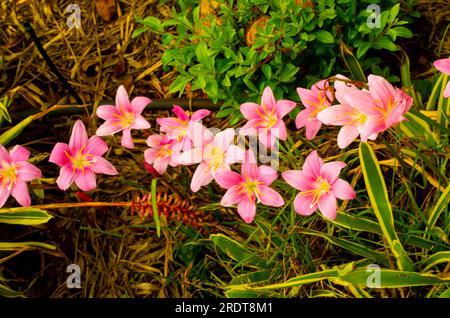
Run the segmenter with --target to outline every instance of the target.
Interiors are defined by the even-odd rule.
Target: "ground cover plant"
[[[12,13],[1,21],[6,31],[2,39],[0,64],[2,69],[0,152],[0,295],[8,297],[326,297],[450,297],[449,182],[450,59],[445,52],[448,21],[438,42],[423,72],[417,71],[418,59],[410,59],[409,44],[398,40],[417,37],[414,31],[423,3],[390,1],[379,3],[380,25],[372,29],[368,6],[377,2],[332,1],[179,1],[143,5],[112,1],[95,1],[95,5],[81,4],[80,16],[91,16],[80,28],[68,29],[64,0],[57,7],[37,2],[1,4]],[[59,39],[38,31],[50,20],[62,31]],[[81,275],[80,285],[69,285],[70,268],[77,268]],[[61,50],[72,52],[70,62],[60,62]],[[28,18],[24,25],[18,17]]]

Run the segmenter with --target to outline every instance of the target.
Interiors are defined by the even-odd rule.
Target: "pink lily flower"
[[[367,117],[364,128],[361,132],[361,140],[366,141],[371,135],[380,133],[406,119],[403,115],[409,111],[413,101],[411,97],[398,88],[395,88],[387,81],[383,77],[375,75],[369,75],[368,80],[369,91],[360,90],[345,95],[345,99],[350,106],[354,108],[359,108]]]
[[[250,223],[254,220],[256,213],[256,203],[261,203],[268,206],[277,207],[283,206],[285,202],[279,193],[272,189],[270,185],[278,176],[277,172],[269,166],[264,165],[258,166],[254,157],[253,153],[247,150],[245,159],[241,167],[241,174],[231,171],[218,171],[216,174],[216,180],[219,185],[227,190],[220,203],[222,206],[229,207],[236,205],[239,214],[246,223]]]
[[[313,85],[311,89],[297,88],[297,92],[300,97],[302,103],[305,107],[305,109],[298,113],[295,122],[297,128],[306,127],[306,136],[309,141],[316,136],[321,127],[322,123],[317,117],[317,114],[331,105],[332,99],[332,93],[325,90],[329,84],[327,80],[322,80]]]
[[[294,210],[301,215],[305,216],[310,215],[318,208],[323,215],[329,219],[334,220],[337,214],[337,203],[336,198],[343,200],[347,200],[355,198],[356,194],[348,182],[338,178],[341,169],[347,165],[344,162],[336,161],[325,163],[318,156],[317,151],[313,151],[306,158],[303,166],[303,170],[292,170],[281,173],[283,177],[288,184],[301,191],[297,195],[294,201]]]
[[[450,58],[443,58],[445,59],[440,59],[435,61],[433,64],[439,71],[445,74],[450,76]],[[447,84],[446,88],[444,91],[444,97],[450,97],[450,80]]]
[[[173,111],[178,117],[161,118],[157,118],[157,122],[160,127],[161,132],[166,132],[168,137],[178,140],[182,145],[182,149],[185,150],[192,148],[192,142],[187,134],[188,130],[189,123],[194,122],[198,122],[210,114],[210,111],[205,109],[201,109],[194,112],[190,118],[189,114],[183,110],[179,105],[173,105]]]
[[[232,144],[235,136],[234,130],[230,128],[216,134],[215,136],[200,123],[193,123],[189,125],[188,132],[193,142],[193,148],[182,153],[178,158],[178,164],[188,165],[200,163],[193,176],[190,187],[193,192],[197,192],[201,187],[210,183],[215,177],[216,172],[220,170],[230,170],[230,165],[244,160],[244,150],[237,146]]]
[[[100,173],[110,175],[116,175],[119,174],[112,164],[102,157],[108,150],[107,144],[99,137],[94,135],[88,139],[86,128],[81,120],[77,120],[74,125],[70,139],[69,144],[63,143],[57,143],[54,147],[50,155],[49,161],[56,164],[61,167],[60,174],[57,180],[58,187],[62,190],[67,190],[74,181],[82,191],[88,191],[96,188],[96,180],[95,173]]]
[[[321,111],[317,115],[317,119],[326,125],[344,126],[340,130],[337,139],[338,146],[342,149],[350,145],[362,132],[365,137],[366,136],[365,132],[367,128],[367,116],[364,112],[364,105],[358,104],[357,107],[353,107],[346,101],[346,96],[348,96],[359,90],[355,85],[346,83],[342,81],[338,80],[334,83],[335,93],[335,97],[341,104],[328,107]],[[378,135],[375,133],[367,137],[368,139],[375,140]],[[339,74],[336,77],[343,80],[350,80],[346,77]],[[365,138],[364,142],[368,140]]]
[[[240,134],[244,136],[252,136],[257,135],[261,142],[266,148],[271,149],[274,147],[277,138],[285,141],[287,137],[286,126],[282,119],[286,115],[294,109],[296,105],[295,102],[288,100],[282,100],[276,101],[271,88],[267,86],[262,93],[261,105],[249,102],[245,103],[240,106],[240,111],[248,121],[240,130]]]
[[[11,194],[21,206],[30,206],[31,200],[26,182],[41,178],[41,170],[36,167],[27,161],[29,157],[30,153],[27,149],[19,145],[14,146],[9,152],[4,146],[0,145],[0,207],[4,207],[3,206]]]
[[[121,141],[121,146],[131,149],[135,148],[131,134],[131,129],[146,129],[150,128],[150,124],[144,118],[141,114],[144,109],[151,101],[151,99],[144,97],[136,97],[130,103],[127,92],[123,85],[121,85],[118,90],[116,96],[116,106],[108,105],[104,105],[97,108],[97,116],[105,120],[105,122],[97,129],[96,134],[98,136],[106,136],[113,135],[118,132],[122,131],[123,133]]]
[[[150,149],[145,150],[144,154],[144,158],[146,163],[152,165],[159,175],[163,175],[169,165],[173,167],[178,166],[177,157],[179,156],[181,148],[181,144],[176,141],[178,140],[171,139],[167,136],[157,135],[152,135],[148,137],[146,142]]]

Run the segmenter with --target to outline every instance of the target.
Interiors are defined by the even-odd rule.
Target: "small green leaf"
[[[324,30],[319,30],[314,34],[318,40],[322,42],[327,44],[331,44],[334,43],[334,39],[333,35],[329,32]]]
[[[156,33],[160,34],[164,33],[164,29],[162,25],[160,20],[157,18],[152,16],[148,16],[150,17],[145,18],[142,22],[143,25],[148,28],[152,31]]]
[[[25,225],[33,225],[42,224],[47,222],[53,217],[46,212],[46,211],[38,209],[32,208],[12,208],[8,209],[0,209],[0,223],[16,224]]]

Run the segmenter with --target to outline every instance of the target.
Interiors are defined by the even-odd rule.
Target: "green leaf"
[[[389,30],[391,30],[399,37],[407,38],[411,38],[413,37],[413,33],[407,28],[402,26],[398,27],[395,27]]]
[[[171,93],[180,92],[180,96],[183,92],[185,87],[194,77],[193,75],[182,75],[184,74],[180,75],[173,81],[169,87],[169,93]]]
[[[398,47],[392,41],[389,37],[385,36],[383,36],[383,37],[373,44],[373,47],[377,49],[386,49],[393,52],[398,51]]]
[[[236,241],[228,237],[223,234],[214,234],[210,235],[210,239],[216,247],[217,247],[229,257],[234,260],[241,264],[250,265],[267,269],[271,267],[269,267],[266,260],[253,253]]]
[[[332,222],[345,228],[360,231],[364,231],[377,234],[382,234],[382,231],[380,225],[373,221],[364,218],[353,216],[347,213],[338,212],[336,218]]]
[[[312,230],[306,229],[299,229],[299,233],[320,237],[335,245],[347,250],[355,254],[375,261],[380,264],[388,264],[389,260],[385,254],[375,251],[366,246],[362,245],[343,239],[336,237],[320,232]]]
[[[393,254],[396,258],[398,268],[402,270],[414,270],[414,265],[404,250],[400,242],[394,227],[394,220],[391,206],[383,176],[377,159],[372,149],[368,143],[360,143],[359,151],[359,155],[365,183],[372,207],[383,232],[384,236],[388,243]]]
[[[148,29],[148,28],[144,26],[145,27],[141,27],[134,30],[132,34],[132,38],[136,38],[137,37],[141,34],[149,30]]]
[[[53,217],[47,213],[48,212],[43,210],[32,208],[12,208],[10,209],[0,209],[0,223],[14,224],[25,225],[36,225],[46,223]]]
[[[350,49],[342,42],[340,44],[340,49],[341,55],[348,69],[352,75],[352,79],[363,82],[367,82],[366,78],[359,62]]]
[[[158,208],[157,207],[157,200],[156,202],[157,194],[156,187],[158,178],[153,178],[151,182],[151,199],[153,216],[153,220],[154,220],[158,238],[160,237],[161,231]]]
[[[26,249],[45,248],[51,250],[56,250],[56,246],[44,243],[38,242],[0,242],[0,251],[12,251],[19,250],[24,248]]]
[[[428,271],[433,267],[438,264],[442,263],[446,263],[450,262],[450,251],[444,251],[442,252],[438,252],[425,259],[420,263],[423,268],[422,272],[424,272]]]
[[[329,32],[324,30],[319,30],[314,34],[317,39],[318,40],[322,42],[327,44],[331,44],[334,43],[334,39],[333,35]]]
[[[445,208],[448,208],[448,206],[450,199],[450,184],[449,184],[438,200],[437,202],[431,211],[428,217],[427,224],[427,229],[430,229],[434,227],[440,215]]]
[[[279,77],[279,80],[286,83],[291,82],[295,80],[295,74],[299,71],[299,67],[297,67],[290,63],[287,63],[283,68]]]
[[[391,25],[397,17],[400,9],[400,5],[399,3],[395,5],[390,9],[388,21]]]
[[[143,25],[148,28],[152,31],[156,33],[160,34],[164,33],[164,29],[161,22],[158,18],[151,16],[147,17],[142,21],[142,23]]]
[[[200,42],[197,46],[195,51],[196,55],[198,61],[206,67],[208,67],[210,64],[210,60],[207,46],[205,42]]]
[[[252,272],[234,277],[229,284],[232,285],[236,285],[252,283],[267,281],[270,277],[272,271],[270,270],[259,270],[261,271]]]
[[[36,117],[36,115],[32,115],[24,119],[13,127],[8,130],[1,135],[0,136],[0,144],[4,146],[5,146],[12,140],[20,134]]]
[[[435,149],[440,147],[440,142],[439,138],[431,129],[427,122],[417,116],[411,112],[407,112],[404,116],[407,120],[400,123],[400,129],[404,134],[410,138],[414,138],[424,140],[427,145]]]
[[[337,284],[347,286],[350,284],[360,288],[368,288],[368,282],[374,273],[374,270],[362,269],[351,270],[351,267],[347,267],[342,270],[336,269],[326,270],[319,272],[302,275],[288,280],[282,283],[261,286],[237,285],[228,286],[229,291],[260,291],[278,289],[282,288],[295,287],[324,280],[328,280]],[[443,278],[430,274],[412,272],[386,269],[380,269],[379,273],[380,275],[379,286],[376,288],[397,288],[421,286],[448,284],[450,281],[450,277]]]
[[[359,42],[359,44],[357,52],[357,58],[359,59],[372,47],[372,43],[370,42]]]

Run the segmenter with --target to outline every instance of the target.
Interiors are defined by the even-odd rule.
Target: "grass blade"
[[[45,223],[49,221],[52,217],[46,211],[34,208],[29,208],[25,209],[21,208],[18,209],[12,208],[10,209],[0,209],[0,223],[14,224],[25,225],[36,225]]]
[[[386,187],[378,161],[370,145],[366,143],[360,143],[359,152],[360,159],[365,182],[372,207],[383,232],[384,236],[388,243],[391,250],[397,261],[398,269],[411,271],[414,270],[414,265],[406,253],[399,239],[395,230],[392,209],[390,204]]]

